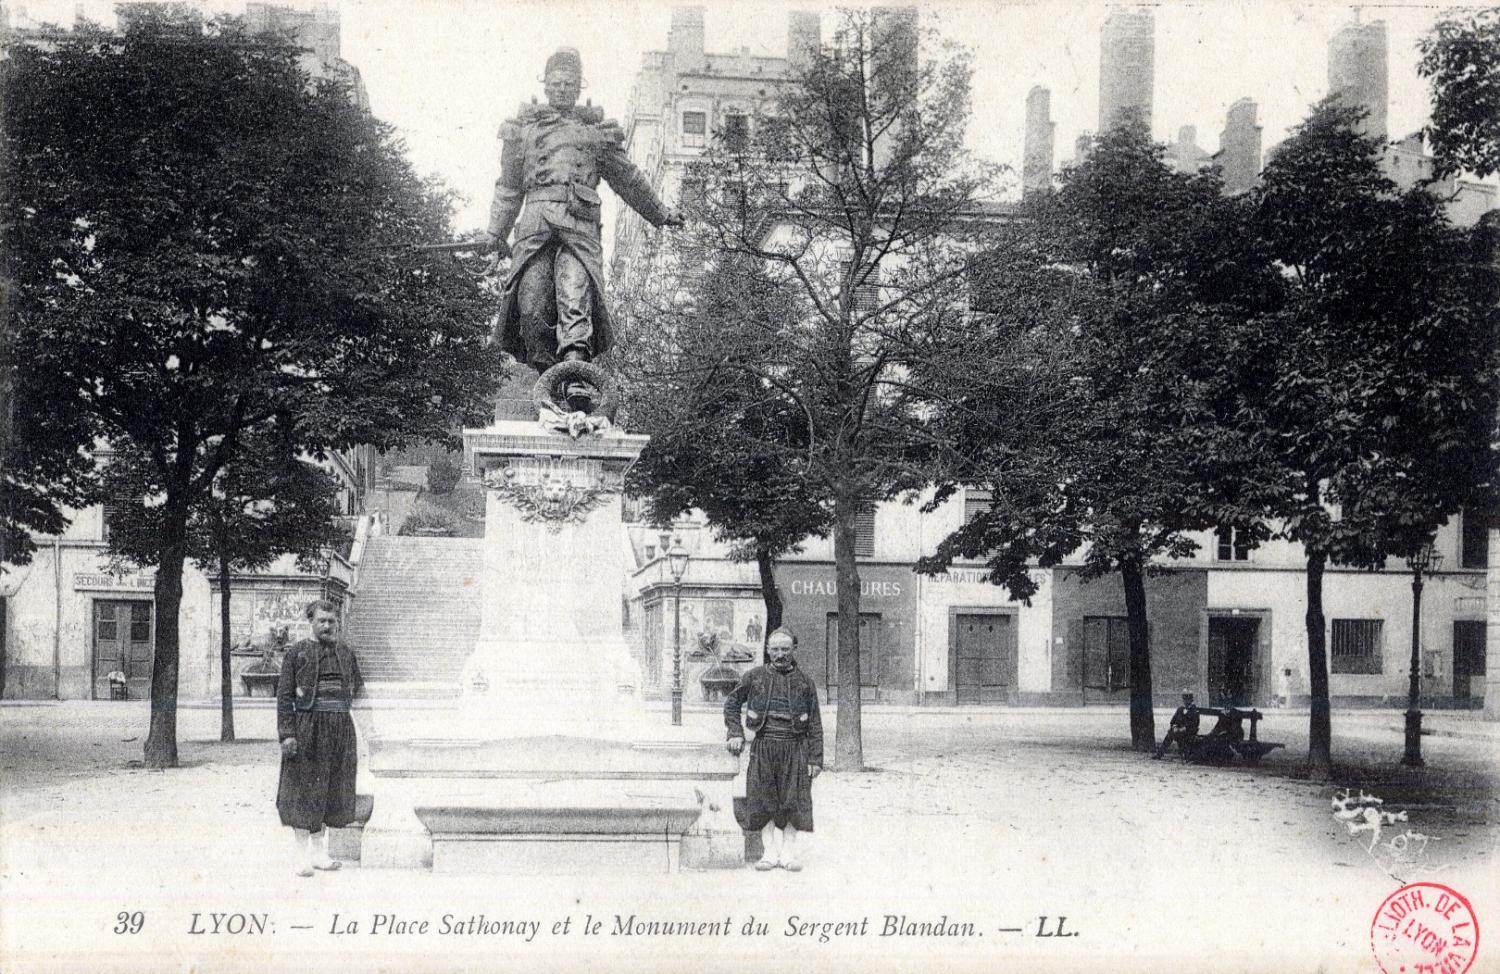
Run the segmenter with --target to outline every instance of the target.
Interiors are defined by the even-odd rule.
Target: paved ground
[[[1466,715],[1430,715],[1425,770],[1400,769],[1399,713],[1336,714],[1336,782],[1313,784],[1301,773],[1306,715],[1274,713],[1261,736],[1290,744],[1260,768],[1207,768],[1147,760],[1122,746],[1123,710],[869,710],[865,716],[867,774],[832,773],[815,786],[818,828],[802,874],[726,871],[643,877],[463,877],[356,868],[303,880],[290,875],[288,840],[273,811],[276,765],[270,709],[240,711],[241,743],[219,743],[216,710],[183,709],[180,725],[182,768],[159,774],[137,766],[147,715],[142,704],[0,706],[4,796],[0,801],[0,968],[6,970],[274,970],[316,956],[350,970],[565,970],[584,965],[664,971],[743,969],[752,951],[771,964],[817,965],[817,969],[1114,970],[1208,967],[1216,971],[1374,971],[1369,926],[1380,901],[1404,881],[1431,880],[1464,892],[1497,933],[1497,728]],[[1332,817],[1330,799],[1338,786],[1367,790],[1408,815],[1371,854]],[[619,935],[615,924],[634,914],[638,921],[729,921],[730,933]],[[957,936],[883,936],[889,915],[907,923],[974,924]],[[1433,837],[1421,861],[1401,863],[1387,840],[1407,828]],[[265,915],[265,933],[209,933],[215,914]],[[443,929],[483,915],[484,921],[538,922],[531,940],[506,928],[463,934]],[[377,915],[430,924],[424,933],[370,932]],[[1500,970],[1500,947],[1482,943],[1475,970]],[[700,709],[687,717],[709,729],[717,718]],[[589,915],[603,923],[597,934],[581,930]]]

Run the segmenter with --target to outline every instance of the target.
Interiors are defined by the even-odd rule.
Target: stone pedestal
[[[738,857],[713,853],[739,834],[728,795],[737,769],[717,726],[671,727],[663,713],[648,716],[641,701],[639,671],[623,638],[622,581],[629,563],[620,492],[625,472],[646,444],[646,438],[615,432],[573,438],[521,419],[501,419],[488,429],[464,431],[466,462],[487,487],[484,569],[473,597],[483,600],[480,636],[463,672],[460,709],[398,734],[375,732],[369,767],[378,786],[374,815],[363,832],[363,865],[427,867],[442,871],[666,871],[689,866],[739,865]]]
[[[620,433],[572,438],[523,421],[503,421],[487,429],[465,432],[466,457],[487,488],[482,620],[479,641],[463,675],[463,694],[469,711],[489,727],[534,734],[541,725],[558,730],[558,716],[626,720],[638,709],[640,675],[623,638],[621,581],[627,567],[628,547],[622,519],[622,484],[625,471],[645,446],[647,438]]]

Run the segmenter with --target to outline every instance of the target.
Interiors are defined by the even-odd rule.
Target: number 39
[[[117,914],[117,923],[113,930],[114,934],[138,934],[142,929],[144,922],[144,914],[140,911],[133,912],[121,912]]]

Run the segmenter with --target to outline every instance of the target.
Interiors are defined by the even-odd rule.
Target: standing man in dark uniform
[[[612,343],[608,311],[604,302],[599,181],[606,180],[622,200],[655,226],[681,225],[681,217],[661,202],[645,175],[626,156],[623,131],[616,122],[603,120],[601,108],[576,106],[582,83],[582,59],[576,49],[564,47],[547,59],[544,76],[547,105],[526,104],[500,127],[501,169],[491,210],[488,243],[499,251],[497,263],[509,255],[498,332],[503,349],[541,373],[561,360],[590,360],[608,350]],[[515,246],[506,243],[514,228]]]
[[[745,727],[753,733],[747,777],[745,829],[763,831],[764,854],[754,867],[764,872],[780,865],[793,873],[803,868],[797,854],[797,833],[813,831],[811,782],[823,769],[823,735],[816,689],[811,680],[797,667],[793,654],[796,638],[783,627],[770,634],[766,650],[770,663],[747,671],[726,698],[724,713],[730,754],[739,755],[745,744]]]
[[[340,640],[338,607],[319,599],[306,608],[315,639],[300,641],[286,651],[277,685],[277,725],[282,754],[277,806],[282,824],[293,829],[297,853],[297,874],[306,877],[318,870],[336,870],[342,865],[328,856],[328,827],[345,827],[355,820],[356,738],[350,705],[363,693],[363,680],[352,650]]]

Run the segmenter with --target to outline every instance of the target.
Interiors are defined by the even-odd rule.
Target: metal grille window
[[[861,509],[856,515],[855,534],[855,554],[857,558],[873,558],[875,553],[875,510],[872,505]]]
[[[1231,527],[1219,527],[1216,533],[1217,542],[1216,551],[1216,561],[1249,561],[1250,543],[1244,532],[1239,529]]]
[[[1334,619],[1332,623],[1331,656],[1330,672],[1337,674],[1378,674],[1382,672],[1383,628],[1382,619]]]
[[[707,128],[707,112],[699,110],[683,111],[681,115],[681,142],[684,147],[702,147],[706,144]]]
[[[966,488],[964,492],[964,523],[969,523],[978,515],[991,509],[993,505],[993,496],[991,491],[972,488]]]

